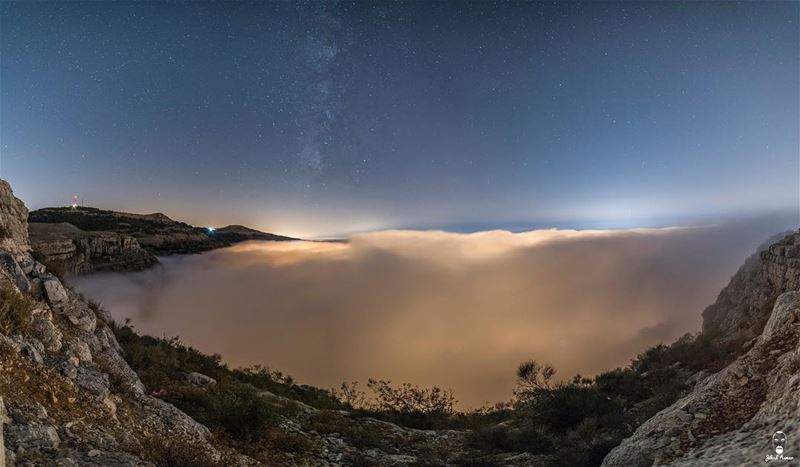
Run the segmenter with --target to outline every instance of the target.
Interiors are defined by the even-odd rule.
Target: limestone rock
[[[783,292],[800,289],[800,232],[795,232],[769,241],[755,254],[749,258],[733,277],[730,282],[720,293],[715,303],[706,308],[703,314],[703,333],[721,343],[741,342],[740,346],[746,349],[745,343],[759,335],[771,311],[776,298]]]
[[[604,462],[606,466],[649,465],[743,465],[760,463],[771,450],[770,440],[774,432],[792,430],[800,413],[797,395],[800,385],[797,370],[800,360],[800,292],[786,292],[777,299],[764,330],[753,348],[721,371],[705,378],[688,395],[657,414],[638,428],[633,435],[609,453]],[[800,443],[795,439],[790,441],[786,454],[800,456]],[[685,413],[695,414],[687,420]]]
[[[100,271],[141,271],[158,263],[157,258],[141,247],[138,241],[132,236],[113,232],[95,231],[87,232],[67,223],[31,223],[29,227],[30,231],[32,248],[45,257],[49,263],[60,264],[67,273],[77,274]]]
[[[23,202],[14,196],[11,188],[7,181],[0,179],[0,228],[0,249],[14,254],[26,252],[30,249],[28,233],[28,211]]]
[[[52,321],[52,314],[49,309],[41,307],[34,310],[32,314],[33,318],[32,327],[33,335],[42,342],[48,352],[56,352],[60,350],[62,346],[62,334]]]
[[[7,429],[7,439],[9,444],[22,448],[27,451],[36,451],[44,449],[55,449],[59,447],[61,441],[55,427],[35,422],[27,424],[11,424]]]
[[[3,398],[0,395],[0,467],[6,467],[6,450],[4,440],[4,433],[5,429],[4,427],[10,420],[7,415]]]
[[[66,291],[60,281],[54,276],[50,275],[46,275],[39,278],[42,279],[46,295],[49,302],[54,305],[58,305],[67,301],[68,297]]]
[[[196,372],[192,372],[187,375],[187,380],[192,384],[196,386],[201,386],[199,387],[215,384],[216,380],[210,377],[200,373]]]
[[[25,292],[29,291],[30,287],[29,281],[25,273],[17,262],[15,257],[11,253],[4,251],[0,251],[0,269],[17,287],[20,291]]]

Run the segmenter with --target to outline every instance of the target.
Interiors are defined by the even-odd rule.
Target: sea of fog
[[[86,296],[101,302],[119,322],[129,317],[140,332],[160,336],[176,336],[202,351],[221,354],[231,366],[262,364],[289,373],[301,382],[323,387],[372,378],[451,388],[464,409],[511,398],[517,363],[532,358],[555,365],[560,378],[592,374],[626,364],[647,346],[668,342],[685,333],[699,331],[702,312],[749,254],[771,235],[791,226],[786,222],[763,219],[706,227],[604,231],[542,230],[517,234],[501,231],[461,234],[433,231],[389,231],[354,235],[349,243],[292,242],[288,243],[250,242],[203,254],[162,258],[160,267],[140,273],[90,275],[72,281]]]

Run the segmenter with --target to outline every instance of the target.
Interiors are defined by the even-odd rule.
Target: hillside
[[[32,249],[40,260],[63,273],[78,274],[102,271],[138,271],[146,269],[158,263],[157,259],[153,254],[142,248],[136,239],[131,235],[102,231],[87,232],[67,223],[29,223],[29,232]]]
[[[182,222],[175,221],[160,213],[144,215],[104,210],[86,207],[71,208],[66,207],[40,209],[30,212],[28,221],[32,223],[69,223],[84,231],[101,231],[129,235],[135,238],[141,246],[156,255],[165,255],[181,253],[196,253],[226,246],[227,244],[208,235],[206,229],[192,226]]]
[[[133,327],[113,322],[105,310],[71,290],[31,255],[27,209],[0,180],[0,455],[0,465],[237,466],[500,466],[704,464],[737,465],[760,462],[772,451],[771,436],[777,430],[789,433],[786,455],[800,454],[791,425],[798,414],[800,335],[800,294],[796,291],[800,274],[800,233],[791,233],[750,258],[704,314],[704,330],[699,336],[686,336],[671,345],[647,349],[628,365],[590,378],[556,381],[553,368],[531,361],[519,365],[517,388],[510,402],[465,413],[454,411],[453,395],[446,391],[369,380],[366,393],[351,383],[334,390],[312,388],[266,367],[232,369],[223,364],[220,356],[207,356],[172,339],[141,336]],[[71,219],[85,226],[129,225],[117,235],[191,228],[160,215],[127,217],[90,210]],[[82,236],[87,231],[65,224],[50,227],[49,235]],[[235,226],[229,231],[247,236],[248,231]],[[32,215],[39,220],[54,213]]]
[[[33,249],[49,264],[57,265],[71,273],[81,273],[99,271],[134,271],[144,269],[157,263],[156,255],[163,255],[197,253],[227,246],[238,242],[250,240],[290,241],[294,238],[263,232],[238,225],[228,226],[212,231],[173,220],[161,213],[142,215],[85,207],[65,208],[43,208],[29,213],[30,237]]]
[[[282,241],[286,241],[299,240],[295,238],[263,232],[240,225],[231,225],[224,227],[214,230],[213,235],[216,239],[229,243],[234,243],[251,240]]]

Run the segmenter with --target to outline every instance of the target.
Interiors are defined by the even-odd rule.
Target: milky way
[[[686,224],[760,212],[796,210],[798,203],[798,2],[125,2],[4,2],[0,5],[1,174],[33,208],[67,204],[75,193],[94,206],[141,212],[159,211],[199,225],[240,224],[295,235],[335,234],[392,227],[440,228],[627,227]]]

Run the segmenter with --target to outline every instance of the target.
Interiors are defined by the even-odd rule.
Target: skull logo
[[[787,438],[785,433],[781,431],[776,431],[773,436],[772,439],[774,450],[779,456],[784,453],[787,442]]]

